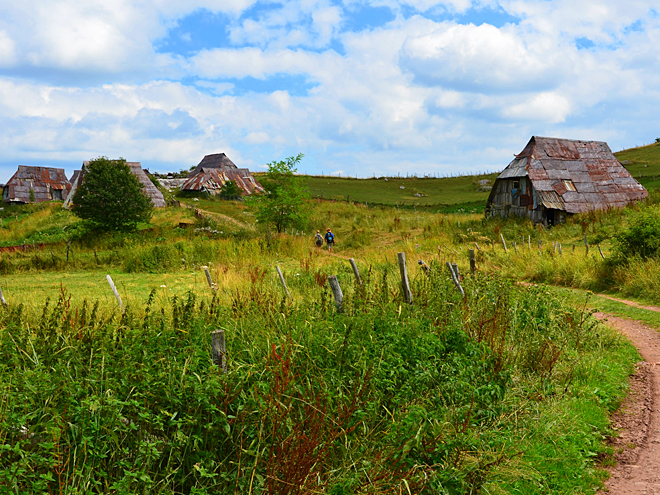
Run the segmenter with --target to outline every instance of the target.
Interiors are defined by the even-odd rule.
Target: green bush
[[[617,253],[619,260],[626,260],[632,257],[638,257],[645,258],[657,256],[660,252],[660,209],[653,207],[645,207],[638,211],[631,212],[628,226],[617,235]]]

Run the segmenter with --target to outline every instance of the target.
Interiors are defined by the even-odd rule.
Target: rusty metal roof
[[[533,186],[541,198],[541,203],[547,207],[559,209],[574,213],[611,207],[623,207],[632,202],[645,198],[648,194],[645,188],[634,179],[613,154],[606,142],[573,140],[533,136],[524,149],[497,178],[506,178],[528,176]],[[526,162],[525,172],[521,168],[522,162]],[[572,184],[576,191],[570,190]]]
[[[18,170],[6,184],[3,191],[3,201],[20,203],[41,202],[51,201],[55,199],[66,199],[71,189],[71,185],[67,178],[63,169],[47,167],[31,166],[18,165]]]
[[[194,191],[205,191],[214,194],[218,193],[223,186],[228,181],[234,181],[241,190],[246,194],[260,193],[264,191],[263,187],[255,180],[248,169],[240,169],[235,167],[231,168],[210,168],[202,167],[198,173],[188,178],[181,187],[181,190]]]

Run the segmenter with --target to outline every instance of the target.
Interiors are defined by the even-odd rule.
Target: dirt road
[[[606,323],[620,331],[636,346],[645,361],[637,364],[637,371],[631,381],[631,392],[625,404],[613,417],[613,426],[619,430],[619,436],[613,439],[617,465],[610,470],[611,477],[606,483],[606,488],[600,492],[619,495],[645,495],[660,494],[660,332],[638,321],[625,319],[602,313],[595,313],[596,317],[601,320],[607,319]],[[660,307],[644,307],[647,309],[660,312]],[[635,306],[639,306],[629,301],[616,300]]]

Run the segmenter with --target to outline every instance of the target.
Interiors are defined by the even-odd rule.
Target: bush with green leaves
[[[617,252],[619,260],[626,260],[632,257],[639,257],[643,258],[654,257],[660,254],[660,211],[657,207],[649,206],[637,211],[632,211],[627,228],[621,231],[617,237]]]
[[[84,221],[92,230],[115,231],[128,231],[135,230],[139,222],[146,222],[150,220],[153,208],[153,202],[145,193],[142,185],[132,172],[124,159],[111,160],[106,157],[100,157],[92,161],[85,167],[83,182],[77,189],[73,199],[72,212]]]

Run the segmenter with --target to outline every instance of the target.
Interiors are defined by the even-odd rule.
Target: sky
[[[261,172],[267,163],[304,153],[299,172],[364,177],[404,174],[444,176],[502,170],[533,135],[608,142],[613,151],[654,142],[660,135],[660,8],[656,1],[622,0],[446,0],[288,0],[284,2],[237,0],[0,0],[0,183],[8,180],[20,164],[61,167],[70,175],[84,161],[100,156],[138,161],[152,172],[176,171],[194,166],[207,154],[225,152],[238,166]]]

